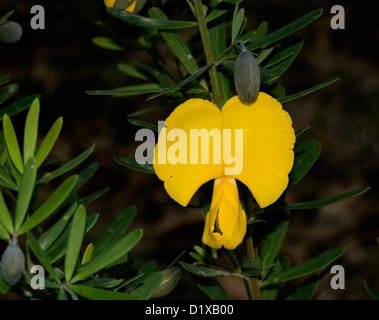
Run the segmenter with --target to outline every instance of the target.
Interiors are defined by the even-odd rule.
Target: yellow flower
[[[190,99],[176,108],[166,120],[166,126],[160,132],[154,155],[154,171],[163,182],[167,193],[182,206],[186,206],[196,191],[206,182],[215,179],[210,211],[207,213],[202,241],[213,248],[235,249],[242,241],[246,232],[246,215],[240,203],[237,186],[235,179],[239,180],[248,187],[258,204],[262,208],[274,203],[288,186],[288,175],[293,166],[295,137],[291,118],[278,101],[265,93],[260,92],[254,103],[244,103],[236,95],[227,101],[221,111],[214,103],[201,99]],[[208,133],[208,141],[201,136],[192,133],[202,131]],[[192,141],[195,136],[197,141]],[[239,131],[244,135],[238,135]],[[221,133],[218,137],[217,132]]]
[[[128,5],[125,9],[125,11],[132,12],[134,12],[137,0],[131,3],[131,5]],[[117,0],[104,0],[104,2],[107,8],[112,8]]]

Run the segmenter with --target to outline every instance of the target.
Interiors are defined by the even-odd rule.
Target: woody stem
[[[251,300],[261,300],[260,285],[259,279],[255,276],[253,276],[251,277],[246,278],[246,283],[247,287],[250,297]],[[246,238],[245,239],[246,257],[247,261],[251,261],[255,260],[255,252],[253,242],[252,234],[252,230],[251,226],[248,226],[248,233]]]

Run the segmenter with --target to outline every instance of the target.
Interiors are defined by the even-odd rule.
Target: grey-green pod
[[[12,43],[17,42],[21,38],[23,31],[21,26],[19,23],[12,21],[7,21],[7,20],[0,23],[0,40],[7,43]]]
[[[23,252],[20,248],[17,243],[17,237],[13,237],[11,243],[7,247],[3,253],[1,259],[1,272],[4,279],[9,285],[14,285],[20,280],[23,271],[25,267],[25,257]]]
[[[235,62],[234,70],[234,74],[235,88],[239,97],[242,101],[247,103],[251,103],[255,101],[259,93],[260,87],[260,71],[259,66],[252,53],[251,53],[245,48],[244,43],[240,40],[241,47],[241,51],[237,58]]]

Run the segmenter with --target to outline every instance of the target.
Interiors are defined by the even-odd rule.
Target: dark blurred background
[[[290,227],[280,254],[291,257],[291,265],[297,265],[332,247],[345,246],[347,252],[336,262],[346,269],[346,290],[334,290],[330,288],[331,275],[327,275],[320,284],[318,293],[322,299],[368,299],[361,281],[368,280],[379,292],[379,247],[376,242],[379,232],[379,214],[377,206],[379,170],[378,165],[379,81],[377,13],[373,6],[373,1],[280,1],[245,1],[240,6],[245,8],[248,19],[248,30],[254,30],[263,21],[269,21],[269,33],[318,8],[324,8],[323,16],[299,32],[306,37],[303,49],[291,67],[278,81],[286,87],[288,95],[337,77],[341,78],[338,82],[313,94],[285,105],[286,110],[291,114],[296,132],[310,126],[311,130],[306,133],[306,137],[319,139],[322,144],[321,156],[306,178],[288,194],[288,202],[306,201],[325,198],[366,186],[373,187],[367,194],[316,210],[292,212]],[[96,36],[125,35],[125,39],[134,39],[133,30],[106,13],[103,0],[61,1],[39,1],[46,13],[46,30],[32,30],[30,26],[32,1],[20,0],[0,0],[0,16],[11,10],[16,10],[11,19],[20,23],[25,31],[21,40],[13,44],[0,43],[0,75],[11,74],[12,80],[21,86],[13,100],[35,93],[42,93],[41,104],[40,136],[44,136],[57,117],[63,116],[64,123],[61,135],[53,151],[53,157],[67,156],[71,158],[95,143],[95,151],[83,166],[98,160],[101,168],[83,189],[83,196],[107,186],[111,191],[86,207],[89,213],[100,213],[99,221],[85,240],[93,241],[119,212],[128,205],[137,205],[138,213],[132,228],[143,227],[145,236],[132,253],[140,264],[149,259],[156,259],[161,269],[185,249],[184,260],[190,260],[188,253],[194,245],[200,245],[203,221],[199,210],[179,208],[169,199],[157,177],[130,170],[115,163],[113,155],[133,156],[137,143],[133,141],[137,128],[126,121],[126,115],[147,105],[145,97],[121,98],[87,95],[86,90],[108,89],[133,83],[116,68],[117,62],[132,63],[134,56],[125,52],[104,50],[92,44],[91,39]],[[171,298],[194,298],[204,297],[186,274]],[[336,4],[344,5],[346,15],[345,30],[332,30],[330,8]],[[164,120],[173,106],[169,106],[142,118],[151,121]],[[243,287],[232,285],[234,298],[244,298]],[[26,113],[21,113],[13,118],[22,125]],[[149,0],[142,13],[149,7]],[[166,202],[173,205],[159,205]],[[186,6],[185,0],[179,2]]]

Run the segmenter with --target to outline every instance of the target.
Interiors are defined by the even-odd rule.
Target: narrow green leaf
[[[78,200],[78,204],[86,204],[91,202],[94,201],[102,196],[110,190],[110,188],[108,187],[101,189],[89,195]]]
[[[242,277],[243,279],[243,275],[239,273],[231,272],[223,270],[218,270],[211,268],[203,266],[197,266],[183,262],[179,262],[183,268],[189,272],[198,276],[210,278],[227,277]]]
[[[363,281],[363,284],[365,289],[369,296],[372,300],[379,300],[379,295],[372,286],[371,284],[366,281]]]
[[[305,15],[285,26],[267,35],[259,40],[253,42],[251,45],[247,46],[247,49],[250,51],[257,49],[275,42],[301,29],[319,17],[320,17],[323,11],[322,9],[317,9]]]
[[[113,39],[106,37],[95,37],[93,38],[92,39],[92,43],[93,43],[98,46],[105,49],[113,50],[117,51],[121,51],[125,50],[123,47],[117,44],[113,41]]]
[[[13,180],[11,176],[6,170],[6,168],[2,167],[0,167],[0,184],[14,191],[18,192],[19,190],[18,186],[17,185]]]
[[[141,171],[150,174],[154,174],[153,164],[141,164],[137,163],[137,161],[133,159],[121,156],[117,156],[117,154],[114,158],[116,162],[131,169]]]
[[[189,83],[201,75],[210,68],[213,64],[214,63],[210,63],[206,65],[199,69],[190,76],[181,82],[170,88],[165,88],[164,90],[159,93],[155,95],[149,97],[147,100],[151,100],[156,98],[160,96],[176,90],[180,88]]]
[[[75,191],[79,189],[93,176],[100,166],[98,162],[94,162],[81,171],[78,175],[78,179],[76,184],[74,190]]]
[[[317,160],[320,154],[321,150],[321,145],[319,141],[312,139],[308,139],[301,143],[295,151],[295,155],[293,167],[289,175],[289,181],[288,188],[295,186],[298,182],[302,180]]]
[[[74,202],[62,215],[52,226],[42,233],[38,239],[38,242],[41,248],[45,251],[52,245],[57,238],[61,235],[63,231],[66,227],[70,220],[72,216],[75,212],[78,206],[76,202]]]
[[[94,248],[93,243],[90,243],[87,247],[83,255],[83,257],[81,263],[82,265],[88,262],[92,259],[93,253]]]
[[[222,2],[223,2],[236,5],[242,2],[244,0],[222,0]]]
[[[280,76],[288,69],[295,59],[303,46],[304,40],[302,36],[294,35],[296,36],[292,36],[286,40],[279,51],[273,55],[264,68],[268,68],[276,73]]]
[[[240,31],[243,23],[245,14],[245,10],[243,8],[239,10],[238,9],[238,5],[236,5],[234,13],[232,23],[231,43],[233,44],[235,42]]]
[[[213,9],[206,17],[206,23],[208,24],[212,21],[218,18],[228,12],[228,10],[217,9]]]
[[[51,214],[59,207],[71,192],[74,187],[77,180],[77,175],[73,175],[65,180],[54,192],[24,223],[19,231],[19,234],[22,234],[29,230],[33,228],[48,217]]]
[[[37,168],[39,168],[46,158],[50,152],[55,143],[55,142],[58,137],[62,127],[63,121],[63,117],[59,117],[55,122],[50,129],[40,146],[37,152],[35,157],[36,159]]]
[[[266,20],[259,25],[257,29],[254,37],[254,41],[258,41],[266,36],[268,31],[268,23]]]
[[[99,254],[86,264],[80,267],[75,275],[72,279],[72,283],[83,280],[89,276],[94,274],[108,265],[120,258],[126,254],[139,242],[142,237],[142,229],[136,229],[129,233],[118,241],[113,246]]]
[[[1,190],[0,191],[0,224],[4,226],[4,227],[8,233],[12,234],[14,230],[12,219],[6,204],[3,197]]]
[[[203,256],[200,255],[194,252],[190,252],[189,255],[196,260],[200,262],[206,262],[206,261]]]
[[[286,218],[281,221],[277,222],[276,226],[274,227],[272,231],[265,235],[262,246],[261,251],[261,263],[266,275],[275,260],[280,249],[288,228],[289,224],[289,220],[290,210],[284,210],[284,217]]]
[[[18,113],[23,110],[29,107],[34,100],[35,98],[39,98],[41,96],[37,94],[32,94],[15,102],[8,106],[0,110],[0,121],[6,113],[9,116],[11,116]]]
[[[260,80],[262,84],[265,84],[270,85],[279,78],[279,76],[275,71],[270,69],[260,68]]]
[[[198,287],[210,298],[213,300],[231,300],[231,298],[230,297],[216,279],[210,278],[202,278],[196,282],[197,286]]]
[[[6,20],[11,16],[13,15],[14,11],[15,10],[11,10],[11,11],[4,15],[0,17],[0,22],[2,22]]]
[[[86,211],[84,206],[80,205],[77,209],[75,213],[72,221],[67,243],[67,247],[66,252],[64,263],[64,269],[66,282],[70,281],[75,269],[78,262],[79,256],[80,251],[84,236],[86,220]]]
[[[3,103],[12,96],[16,93],[19,87],[17,84],[9,84],[9,85],[5,87],[0,89],[0,105]]]
[[[270,91],[270,93],[274,98],[278,99],[284,97],[286,93],[286,89],[281,85],[279,83],[275,83]]]
[[[169,75],[162,73],[160,73],[158,77],[158,80],[160,85],[163,89],[162,91],[166,90],[163,88],[170,88],[176,85],[175,81]],[[175,103],[180,104],[183,100],[184,96],[183,94],[179,89],[177,93],[176,91],[174,92],[168,93],[167,96],[171,97]],[[186,88],[182,88],[182,91],[186,90],[184,89]],[[189,88],[187,92],[191,90]]]
[[[195,59],[190,50],[186,44],[176,30],[171,30],[169,31],[162,31],[161,34],[162,35],[174,56],[178,58],[179,60],[190,74],[194,74],[199,68],[199,67]],[[150,16],[160,21],[170,21],[163,11],[158,8],[153,8],[148,11]],[[207,88],[206,82],[202,80],[201,84],[203,88]]]
[[[163,273],[158,271],[153,273],[146,278],[144,280],[142,284],[138,288],[134,290],[131,294],[138,297],[142,300],[146,300],[150,298],[155,291],[157,290],[161,283],[163,279]]]
[[[312,259],[300,265],[293,267],[273,276],[269,277],[266,281],[263,282],[263,286],[265,286],[277,283],[283,282],[297,278],[310,274],[319,270],[327,266],[331,263],[337,259],[344,253],[345,249],[344,247],[337,247],[327,251]]]
[[[37,169],[35,159],[34,157],[30,157],[25,166],[24,171],[21,182],[20,189],[17,199],[17,203],[15,211],[15,221],[14,219],[15,226],[15,230],[19,230],[23,222],[29,206],[32,197],[37,174]]]
[[[261,50],[259,54],[256,58],[257,63],[260,64],[271,54],[275,47],[274,46],[270,46],[272,47],[269,47],[263,50]]]
[[[12,123],[8,115],[4,113],[3,122],[3,128],[4,138],[10,158],[16,169],[22,174],[24,170],[24,168],[20,150],[15,131]]]
[[[157,93],[165,91],[156,83],[144,83],[146,84],[142,84],[127,86],[109,90],[95,90],[87,91],[86,93],[90,95],[110,95],[114,97],[122,97],[135,96],[139,95]]]
[[[55,282],[60,283],[60,281],[55,272],[53,267],[50,263],[44,252],[40,246],[39,246],[38,242],[30,231],[27,232],[27,237],[29,245],[34,254],[37,258],[38,260],[41,264],[53,278]]]
[[[280,283],[272,284],[267,286],[261,287],[261,299],[264,300],[275,300],[277,299],[280,292],[284,285],[283,281],[282,283]],[[270,271],[270,272],[273,276],[282,272],[288,269],[290,265],[290,261],[288,257],[279,257],[273,267]]]
[[[282,206],[278,208],[285,209],[293,210],[306,209],[314,209],[329,205],[336,202],[356,196],[364,193],[370,189],[372,187],[367,187],[352,191],[333,197],[322,200],[317,200],[313,201],[303,202],[292,204],[287,204],[283,206]]]
[[[287,299],[291,300],[311,300],[318,286],[320,280],[319,275],[312,275],[306,279],[293,294]]]
[[[106,11],[115,17],[127,23],[141,27],[148,28],[171,29],[178,29],[192,27],[197,25],[197,22],[187,21],[179,21],[169,20],[153,19],[124,11],[126,10],[122,10],[115,8],[108,8]],[[158,10],[158,8],[154,8],[150,10]]]
[[[10,238],[10,235],[3,225],[2,225],[0,221],[0,239],[5,240],[9,242]]]
[[[49,181],[59,176],[64,174],[73,169],[86,159],[89,155],[93,152],[95,145],[93,145],[84,151],[76,157],[57,169],[51,172],[48,176],[48,181]],[[42,177],[39,181],[40,184],[41,180],[43,181],[44,178]]]
[[[136,290],[137,287],[143,283],[146,278],[154,272],[157,266],[157,262],[154,260],[148,260],[138,271],[137,275],[134,281],[130,284],[129,291],[131,292],[135,290]]]
[[[46,255],[49,259],[51,264],[55,262],[59,259],[65,254],[67,246],[67,242],[71,225],[71,222],[70,224],[57,239],[49,248],[46,252]],[[98,214],[94,214],[87,217],[86,222],[85,233],[87,233],[93,227],[97,220],[99,215]]]
[[[204,260],[206,261],[212,261],[212,256],[202,247],[198,246],[194,246],[194,250],[201,256],[206,259]]]
[[[108,290],[96,288],[83,285],[70,285],[70,287],[75,293],[84,298],[92,300],[138,300],[140,299],[136,296],[131,294],[126,293],[116,292]]]
[[[40,107],[40,103],[37,97],[32,103],[25,121],[24,138],[23,154],[24,164],[25,165],[30,157],[34,157],[34,154],[36,146],[38,131],[38,126]]]
[[[258,261],[254,260],[255,261],[246,261],[241,264],[241,266],[242,274],[247,277],[249,277],[259,275],[262,271],[262,266]]]
[[[136,119],[127,119],[130,123],[134,125],[143,127],[156,131],[158,131],[158,126],[154,124],[152,124],[148,122]]]
[[[69,300],[69,298],[65,290],[63,289],[59,289],[58,296],[58,300]]]
[[[9,292],[11,288],[11,287],[4,279],[2,275],[2,273],[0,273],[0,293],[5,294]]]
[[[136,207],[132,206],[124,209],[111,223],[96,242],[94,247],[94,255],[97,255],[111,246],[123,235],[126,230],[131,224],[137,213]]]
[[[278,100],[280,103],[284,103],[295,100],[301,97],[303,97],[320,89],[330,85],[331,84],[339,80],[339,78],[338,78],[331,80],[327,81],[315,86],[299,92],[294,94],[283,97],[278,99]]]

